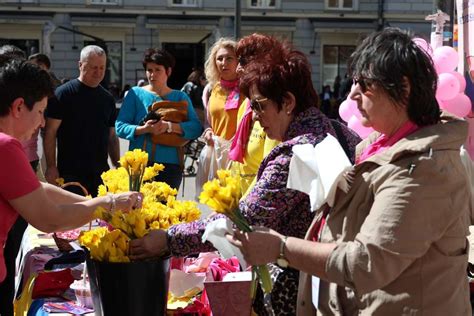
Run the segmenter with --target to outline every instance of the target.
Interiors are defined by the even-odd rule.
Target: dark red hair
[[[291,45],[286,42],[282,42],[278,41],[275,37],[256,33],[241,38],[237,45],[236,54],[239,58],[242,67],[245,67],[250,61],[261,58],[270,57],[273,59],[279,59],[283,58],[282,54],[289,52],[291,49]]]
[[[311,107],[318,106],[319,100],[318,96],[313,86],[311,76],[311,67],[309,62],[305,55],[300,51],[294,50],[287,51],[282,45],[277,46],[272,48],[271,54],[261,58],[253,59],[245,68],[245,72],[240,79],[240,87],[241,91],[246,97],[250,98],[249,90],[254,85],[264,97],[271,99],[278,105],[278,110],[282,109],[283,101],[288,91],[295,95],[296,103],[294,113],[297,114]]]

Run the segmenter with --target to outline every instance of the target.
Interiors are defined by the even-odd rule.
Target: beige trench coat
[[[423,128],[401,140],[384,152],[373,156],[354,168],[348,178],[353,180],[348,193],[338,192],[336,204],[331,210],[321,235],[321,242],[335,242],[339,244],[330,255],[326,267],[329,282],[321,282],[318,314],[333,315],[471,315],[466,269],[469,245],[466,239],[471,211],[470,192],[467,176],[459,155],[459,151],[467,136],[467,123],[444,114],[442,123]],[[315,315],[311,300],[311,277],[301,272],[298,296],[298,315]],[[371,139],[364,140],[357,148],[358,153],[379,135],[372,135]]]

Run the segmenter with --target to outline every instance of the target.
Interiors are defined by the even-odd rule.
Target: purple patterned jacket
[[[312,107],[297,115],[291,123],[287,131],[284,141],[272,150],[262,162],[258,172],[256,184],[245,199],[240,202],[240,209],[251,225],[258,226],[264,226],[275,230],[282,234],[300,238],[304,238],[305,234],[311,223],[315,213],[310,211],[310,204],[308,195],[299,191],[286,188],[290,161],[293,153],[292,146],[299,144],[309,144],[315,145],[324,139],[328,133],[337,137],[329,119],[316,108]],[[168,246],[173,256],[182,256],[216,250],[210,242],[202,243],[201,238],[208,223],[224,216],[217,214],[208,218],[188,223],[173,226],[168,231]],[[360,142],[360,138],[343,124],[339,123],[353,159],[356,144]]]

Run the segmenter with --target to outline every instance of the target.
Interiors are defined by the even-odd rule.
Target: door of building
[[[173,55],[176,60],[176,65],[168,81],[168,86],[171,88],[180,90],[187,81],[187,78],[194,69],[203,68],[205,56],[205,45],[201,43],[197,44],[191,43],[163,43],[163,48]]]

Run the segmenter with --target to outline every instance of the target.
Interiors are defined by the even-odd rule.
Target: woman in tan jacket
[[[468,284],[466,274],[468,247],[467,240],[470,210],[470,194],[467,177],[458,152],[467,135],[467,123],[456,118],[440,112],[435,96],[437,76],[430,57],[413,42],[410,34],[395,28],[389,28],[368,36],[352,55],[349,64],[354,83],[350,97],[358,103],[363,125],[373,127],[376,131],[357,147],[356,164],[346,176],[350,186],[346,193],[339,189],[334,207],[324,206],[320,209],[304,240],[285,236],[262,227],[249,234],[238,232],[228,239],[241,248],[246,259],[251,264],[262,264],[275,261],[302,271],[299,285],[297,315],[308,315],[318,314],[327,315],[471,315]]]

